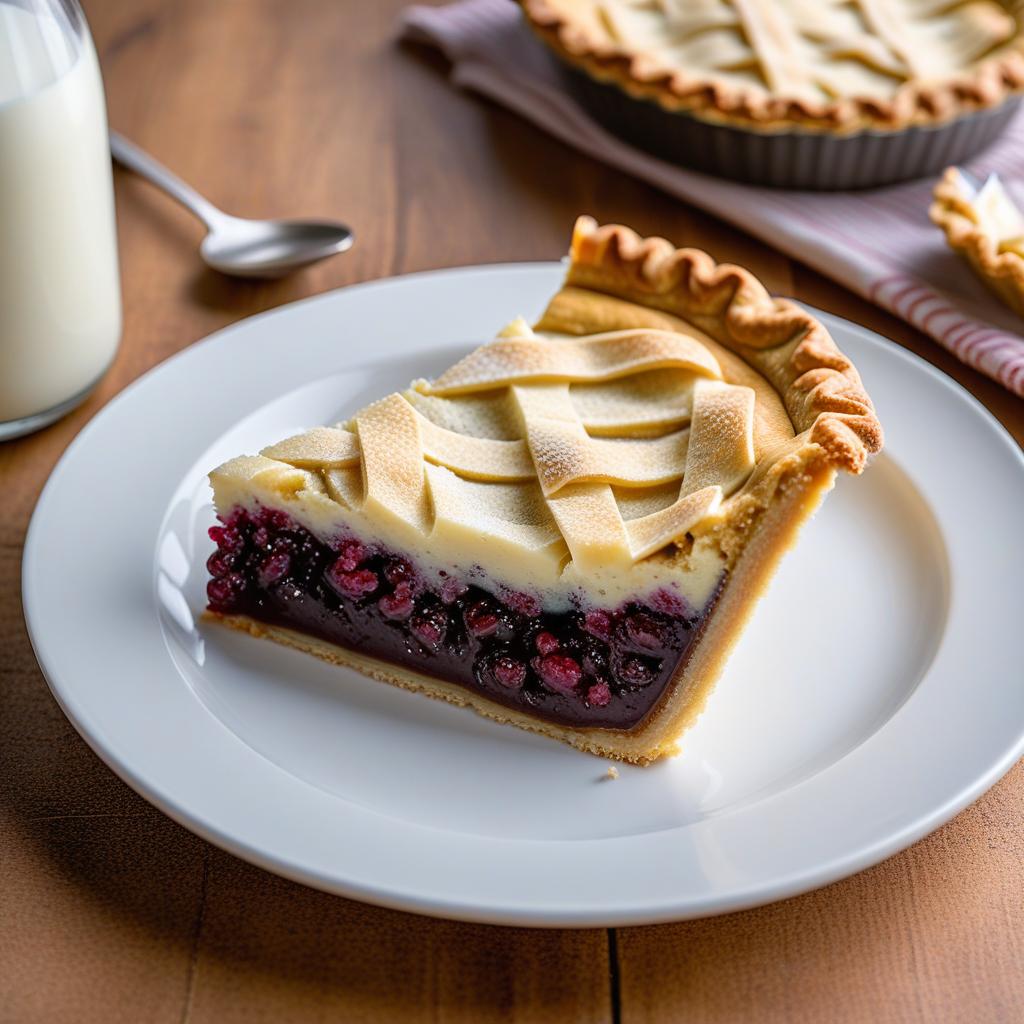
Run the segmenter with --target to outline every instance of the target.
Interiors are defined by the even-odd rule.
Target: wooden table
[[[112,122],[231,210],[250,215],[323,214],[351,220],[359,237],[352,252],[282,283],[235,283],[203,270],[196,256],[197,223],[146,184],[119,173],[116,180],[126,320],[121,354],[98,392],[84,407],[48,431],[0,447],[4,502],[0,523],[0,1022],[184,1022],[575,1021],[652,1022],[1011,1021],[1024,1012],[1022,771],[1020,766],[958,819],[903,854],[825,890],[754,911],[672,926],[582,931],[535,931],[465,925],[386,911],[315,892],[253,868],[184,831],[127,788],[87,749],[49,696],[25,634],[19,596],[22,542],[36,496],[65,446],[108,399],[141,373],[209,332],[249,314],[343,285],[425,268],[559,257],[577,211],[627,223],[748,266],[772,288],[860,322],[915,351],[972,390],[1020,440],[1024,439],[1024,404],[908,327],[742,233],[563,147],[503,110],[452,89],[439,59],[394,43],[399,0],[86,0],[106,80]]]

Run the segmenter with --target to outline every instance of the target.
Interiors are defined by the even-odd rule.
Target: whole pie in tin
[[[1024,6],[1014,0],[842,0],[519,0],[529,22],[570,68],[570,83],[591,111],[616,132],[658,153],[702,169],[769,184],[814,188],[859,187],[933,173],[974,153],[994,138],[1009,119],[1024,81]]]
[[[575,228],[568,277],[533,328],[520,318],[437,377],[371,403],[342,425],[315,428],[215,469],[210,475],[219,521],[210,531],[217,548],[209,558],[209,614],[221,623],[287,644],[389,683],[470,707],[492,718],[538,732],[591,752],[643,764],[677,750],[680,737],[701,711],[725,661],[781,556],[832,485],[837,471],[859,474],[882,440],[881,428],[855,369],[815,318],[788,300],[772,298],[751,274],[700,253],[582,217]],[[793,609],[794,643],[799,640],[799,609]]]

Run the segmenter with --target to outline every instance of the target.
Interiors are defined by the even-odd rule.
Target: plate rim
[[[184,827],[236,855],[280,875],[342,895],[393,908],[470,921],[548,927],[600,927],[664,922],[744,909],[802,893],[856,873],[896,853],[944,824],[998,781],[1024,753],[1024,732],[983,772],[936,807],[869,846],[821,864],[814,872],[802,871],[768,885],[763,882],[684,908],[669,901],[656,906],[604,907],[582,911],[570,908],[461,904],[456,901],[322,877],[260,849],[198,817],[153,785],[131,765],[122,761],[64,694],[65,683],[55,680],[47,666],[36,615],[32,612],[36,559],[41,558],[40,525],[63,472],[85,448],[98,424],[115,416],[123,401],[174,363],[191,358],[194,353],[250,326],[338,296],[342,292],[373,289],[410,281],[477,273],[554,272],[562,268],[557,262],[487,264],[425,271],[382,279],[306,298],[230,324],[177,352],[132,381],[91,418],[60,457],[41,492],[26,535],[22,566],[22,596],[27,630],[35,654],[51,692],[75,728],[108,767],[155,806]],[[828,327],[837,322],[870,345],[878,346],[956,394],[1007,447],[1024,470],[1024,454],[996,417],[969,391],[921,357],[857,324],[807,305]]]

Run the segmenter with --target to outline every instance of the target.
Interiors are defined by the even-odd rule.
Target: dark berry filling
[[[407,556],[346,537],[327,546],[279,510],[237,511],[208,532],[218,547],[206,563],[211,576],[206,589],[211,610],[226,614],[243,614],[272,625],[284,626],[466,688],[505,706],[563,725],[628,729],[640,723],[653,709],[703,626],[708,608],[695,615],[680,598],[662,592],[645,605],[630,602],[615,610],[578,608],[556,613],[545,612],[535,596],[504,592],[500,597],[471,582],[447,576],[430,586]]]

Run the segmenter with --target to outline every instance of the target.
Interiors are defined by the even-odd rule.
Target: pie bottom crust
[[[664,697],[644,721],[629,730],[591,729],[562,726],[510,709],[459,686],[379,660],[284,627],[270,625],[244,615],[226,615],[207,610],[206,619],[311,654],[327,662],[352,669],[370,678],[461,706],[467,706],[486,717],[550,737],[595,755],[643,765],[680,752],[680,738],[700,715],[731,652],[783,555],[794,545],[801,526],[810,518],[834,483],[835,469],[812,452],[775,478],[769,496],[752,496],[749,521],[731,526],[743,546],[693,652],[666,687]],[[749,542],[743,535],[752,530]]]

